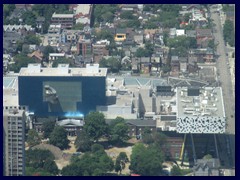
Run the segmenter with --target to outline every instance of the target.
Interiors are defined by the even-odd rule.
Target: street
[[[216,66],[218,71],[219,79],[220,80],[223,93],[224,104],[226,120],[226,134],[229,134],[227,142],[227,146],[230,146],[231,152],[231,156],[228,158],[232,159],[232,166],[235,167],[235,99],[233,94],[233,90],[232,81],[229,67],[229,61],[227,55],[226,57],[227,51],[223,37],[223,28],[222,28],[219,14],[215,12],[211,7],[210,10],[212,15],[211,17],[216,25],[214,28],[216,29],[213,34],[215,38],[215,43],[217,44],[218,43],[217,49],[217,53],[219,57],[216,61]]]

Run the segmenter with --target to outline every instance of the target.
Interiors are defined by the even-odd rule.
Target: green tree
[[[72,28],[74,30],[83,30],[84,28],[84,24],[80,23],[75,24]]]
[[[22,67],[27,67],[29,63],[35,63],[34,59],[30,58],[25,55],[21,53],[22,54],[19,54],[15,56],[14,57],[14,61],[15,63],[10,65],[9,68],[10,71],[15,71],[13,72],[18,73]]]
[[[56,59],[53,61],[52,67],[57,67],[59,63],[60,64],[69,64],[70,67],[74,67],[74,62],[71,60],[67,58],[63,57]]]
[[[49,138],[51,133],[52,133],[53,130],[55,126],[55,122],[53,121],[45,121],[43,124],[42,129],[44,133],[43,134],[44,139],[45,138]]]
[[[63,127],[59,126],[55,126],[55,127],[52,133],[50,134],[49,143],[60,148],[61,150],[66,149],[70,146],[68,145],[70,141],[68,140],[67,136],[67,132]]]
[[[114,119],[109,123],[109,126],[112,130],[113,127],[119,123],[125,123],[125,122],[124,118],[123,118],[119,116]]]
[[[115,125],[111,130],[111,141],[115,144],[121,144],[123,143],[129,139],[131,138],[128,135],[129,130],[127,124],[125,123],[119,123]]]
[[[27,44],[33,44],[40,45],[41,41],[41,39],[35,35],[29,34],[31,35],[27,35],[24,39],[24,43]]]
[[[113,22],[115,12],[119,9],[117,4],[95,4],[93,7],[93,20],[95,23],[96,24],[104,21],[107,22]]]
[[[138,144],[134,145],[131,156],[131,163],[129,169],[133,171],[135,173],[139,174],[143,176],[156,176],[161,175],[162,166],[163,160],[164,162],[164,157],[161,151],[158,147],[151,145],[147,147],[141,144]]]
[[[125,152],[120,152],[120,153],[117,158],[116,161],[115,166],[115,170],[116,172],[120,172],[121,175],[122,170],[126,169],[125,168],[125,165],[128,161],[129,163],[129,160]]]
[[[135,55],[137,57],[148,57],[148,53],[146,49],[145,48],[141,48],[141,47],[137,49]]]
[[[41,140],[38,134],[34,129],[31,129],[28,131],[27,142],[30,147],[37,145],[41,143]]]
[[[90,138],[91,138],[96,141],[98,141],[100,137],[101,137],[106,134],[107,134],[108,126],[105,121],[105,118],[103,114],[99,112],[91,112],[86,116],[85,121],[84,130],[86,131]]]
[[[103,29],[105,30],[101,30],[101,31],[96,33],[96,39],[99,40],[103,40],[107,39],[108,41],[113,42],[114,40],[114,36],[110,31]]]
[[[36,20],[37,18],[36,13],[35,13],[32,11],[27,11],[23,13],[21,17],[23,21],[24,24],[31,25],[33,27],[37,26],[36,25]]]
[[[119,71],[121,68],[121,64],[120,60],[117,59],[113,57],[109,57],[111,58],[105,59],[106,58],[101,59],[99,63],[100,65],[100,67],[105,67],[109,69],[110,71],[114,73],[119,72]]]
[[[181,169],[177,166],[176,165],[172,167],[171,172],[171,176],[182,176],[183,175]]]
[[[126,20],[134,19],[133,13],[130,11],[122,11],[121,15],[120,13],[120,18],[123,19],[128,19]]]
[[[54,53],[55,51],[52,46],[49,45],[45,47],[43,51],[43,58],[47,60],[48,60],[49,54],[50,53]]]
[[[90,150],[91,149],[92,141],[91,142],[90,138],[87,133],[83,130],[82,131],[78,131],[77,133],[77,137],[75,141],[75,146],[77,150],[78,151],[85,152]]]
[[[83,175],[81,171],[81,170],[77,164],[72,164],[68,165],[62,168],[64,169],[61,170],[61,174],[64,176],[81,176]]]
[[[223,28],[223,32],[224,40],[229,43],[230,46],[235,46],[235,36],[233,22],[229,20],[226,20]]]
[[[57,175],[59,171],[57,166],[56,163],[52,160],[46,160],[46,161],[43,166],[43,169],[49,172],[54,175]]]
[[[171,67],[167,65],[163,65],[165,66],[162,66],[161,71],[162,69],[163,73],[166,73],[171,71]]]
[[[97,144],[95,145],[93,145],[92,148],[93,150],[90,152],[84,153],[84,155],[79,158],[77,158],[73,161],[71,161],[70,165],[67,166],[62,169],[62,175],[65,176],[95,176],[102,175],[107,172],[112,171],[114,166],[112,159],[109,157],[108,156],[101,145]]]

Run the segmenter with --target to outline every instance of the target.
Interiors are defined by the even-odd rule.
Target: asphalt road
[[[232,166],[235,167],[235,99],[233,95],[232,84],[231,76],[230,74],[230,70],[227,63],[228,63],[228,57],[226,56],[227,50],[224,42],[223,35],[223,31],[218,13],[214,13],[212,9],[210,7],[211,11],[211,17],[216,26],[215,27],[216,31],[214,31],[215,43],[218,44],[217,51],[217,55],[218,53],[219,57],[216,62],[216,66],[218,71],[219,76],[219,80],[220,80],[223,93],[223,97],[224,103],[225,113],[227,122],[226,133],[229,134],[227,142],[226,142],[228,147],[229,146],[231,150],[231,154],[229,158],[232,159]]]

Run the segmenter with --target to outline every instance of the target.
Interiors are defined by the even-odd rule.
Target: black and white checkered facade
[[[225,133],[225,131],[226,119],[223,117],[219,117],[201,116],[195,117],[197,116],[183,116],[177,118],[177,127],[176,129],[178,133],[219,133]]]

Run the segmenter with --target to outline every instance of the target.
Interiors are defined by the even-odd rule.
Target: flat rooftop
[[[74,14],[58,14],[54,13],[52,16],[52,18],[73,18],[74,16]]]
[[[18,100],[18,78],[16,77],[3,77],[3,106],[17,106],[19,105]]]
[[[83,13],[81,14],[86,15],[90,13],[90,10],[91,4],[78,4],[77,8],[76,9],[76,14]]]
[[[87,63],[86,68],[69,68],[69,65],[67,64],[59,64],[58,67],[54,68],[48,68],[50,67],[44,68],[42,68],[40,64],[29,64],[27,68],[21,68],[19,75],[20,76],[89,76],[106,77],[107,72],[107,68],[99,68],[99,65],[97,64],[88,64]]]
[[[222,91],[221,87],[207,87],[203,88],[200,88],[200,92],[199,96],[188,96],[187,93],[187,88],[177,88],[177,101],[178,117],[188,116],[196,116],[221,117],[225,117],[225,113],[223,101]]]

